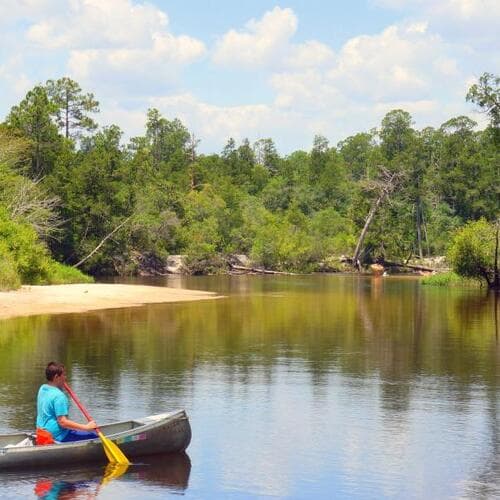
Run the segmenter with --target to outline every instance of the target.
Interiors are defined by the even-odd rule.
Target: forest
[[[185,255],[188,273],[214,273],[227,269],[230,255],[246,254],[254,265],[277,271],[307,272],[337,269],[342,255],[359,266],[379,260],[405,261],[450,254],[450,246],[462,229],[469,231],[465,243],[474,240],[475,225],[486,234],[498,233],[500,161],[500,78],[485,72],[463,97],[470,103],[471,114],[481,112],[487,118],[483,129],[469,116],[452,117],[438,128],[415,129],[411,114],[399,108],[387,113],[377,128],[357,133],[333,145],[324,136],[316,136],[310,150],[281,155],[271,138],[237,142],[230,137],[220,153],[199,154],[199,140],[179,119],[164,116],[155,108],[149,109],[143,135],[125,140],[119,125],[97,126],[99,101],[67,76],[35,86],[11,110],[0,125],[0,288],[16,288],[22,283],[58,283],[86,280],[90,276],[149,274],[164,274],[168,255]]]

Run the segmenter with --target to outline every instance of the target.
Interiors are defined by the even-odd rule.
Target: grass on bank
[[[7,291],[19,289],[22,284],[51,285],[61,284],[90,283],[94,282],[93,278],[72,267],[64,265],[52,260],[46,263],[42,273],[33,281],[28,281],[22,280],[21,276],[13,259],[4,254],[0,256],[0,291]]]
[[[477,287],[481,284],[476,280],[462,277],[452,271],[448,272],[442,273],[427,276],[422,279],[422,284],[427,286],[448,287]]]
[[[49,265],[49,270],[47,278],[47,284],[63,284],[86,283],[92,283],[95,281],[92,277],[85,274],[73,267],[65,265],[55,261],[52,261]]]

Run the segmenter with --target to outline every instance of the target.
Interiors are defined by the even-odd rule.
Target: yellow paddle
[[[104,436],[98,427],[96,427],[96,431],[102,442],[105,453],[107,457],[110,462],[115,464],[126,465],[130,464],[128,459],[116,444]],[[64,387],[88,421],[93,420],[89,414],[67,383],[65,381]]]
[[[120,464],[110,463],[106,465],[104,475],[99,486],[103,486],[116,479],[123,475],[127,470],[129,466],[128,464]]]

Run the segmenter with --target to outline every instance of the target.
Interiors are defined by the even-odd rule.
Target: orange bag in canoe
[[[55,441],[51,433],[45,429],[37,428],[36,431],[36,445],[46,445],[55,444]]]

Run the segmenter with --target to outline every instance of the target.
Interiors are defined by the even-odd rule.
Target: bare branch
[[[106,241],[110,238],[130,220],[132,216],[129,216],[123,221],[112,231],[102,239],[100,243],[85,257],[73,266],[73,267],[77,268],[87,260],[99,250]]]

